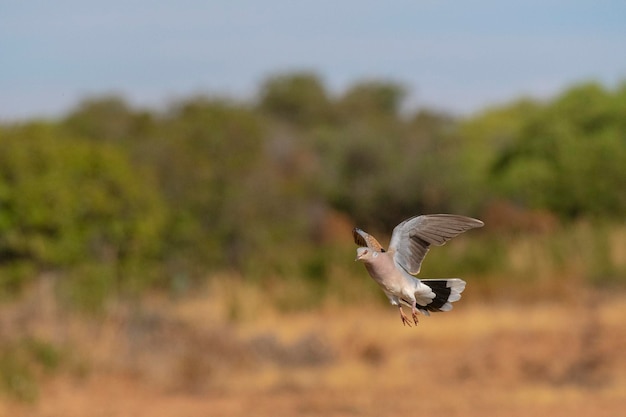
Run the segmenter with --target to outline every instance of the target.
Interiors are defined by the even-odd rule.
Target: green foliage
[[[313,305],[331,294],[360,295],[361,281],[351,283],[349,291],[339,283],[351,280],[352,267],[336,268],[352,256],[345,246],[333,246],[338,256],[327,249],[344,229],[330,230],[326,224],[328,213],[340,213],[367,230],[389,232],[401,219],[423,212],[454,212],[481,216],[493,201],[504,201],[522,211],[542,210],[568,224],[576,219],[620,218],[626,209],[626,83],[611,90],[594,83],[580,84],[545,102],[522,99],[464,120],[425,109],[412,113],[402,107],[407,92],[402,85],[387,81],[360,82],[333,97],[318,76],[307,72],[274,76],[262,84],[255,103],[242,103],[205,96],[189,97],[159,111],[132,108],[120,96],[87,99],[61,121],[0,126],[0,295],[11,296],[41,272],[52,272],[61,277],[57,290],[64,301],[96,311],[115,295],[136,293],[160,286],[178,294],[190,290],[217,271],[233,271],[264,289],[279,282],[294,286],[284,296],[284,309]],[[495,274],[506,262],[506,241],[486,238],[481,245],[429,255],[433,275],[445,275],[450,258],[472,274]],[[606,276],[619,274],[607,259]],[[594,247],[607,249],[605,240],[593,240]]]
[[[511,129],[491,129],[491,144],[497,146],[490,153],[493,157],[483,162],[490,166],[487,178],[496,194],[530,207],[546,209],[568,219],[584,216],[619,216],[626,208],[626,193],[623,186],[626,182],[626,130],[624,124],[624,94],[619,92],[612,94],[596,84],[583,84],[567,91],[552,101],[542,105],[517,107],[516,121]],[[485,115],[485,120],[493,115]]]
[[[457,174],[453,186],[457,199],[464,202],[464,206],[460,207],[461,211],[476,211],[480,209],[484,202],[496,197],[502,196],[503,191],[493,184],[499,176],[495,167],[499,165],[513,142],[519,135],[522,128],[526,121],[541,112],[540,104],[527,99],[522,99],[505,106],[493,108],[479,115],[464,121],[460,125],[457,133],[460,137],[457,148],[452,151],[451,157],[456,160],[457,165],[454,171]]]
[[[328,121],[331,116],[330,101],[324,87],[318,77],[313,74],[304,72],[290,75],[280,75],[268,79],[262,87],[260,92],[259,103],[261,110],[271,115],[299,126],[310,126]]]
[[[244,221],[251,215],[251,207],[245,203],[254,201],[250,192],[255,184],[253,175],[259,167],[258,160],[262,145],[261,140],[262,131],[257,116],[248,110],[222,101],[214,101],[199,97],[177,104],[161,123],[161,135],[156,144],[160,149],[156,156],[157,170],[165,197],[172,208],[173,217],[168,234],[172,237],[173,246],[168,249],[183,257],[190,253],[195,259],[207,256],[211,263],[223,264],[230,262],[237,264],[247,244],[239,217]]]
[[[506,247],[506,242],[496,237],[486,236],[474,236],[471,242],[464,245],[460,242],[454,245],[450,244],[429,252],[428,256],[425,260],[420,275],[427,277],[446,277],[458,274],[459,266],[462,266],[463,274],[467,276],[479,276],[491,275],[503,270],[507,261]]]
[[[120,288],[131,289],[136,282],[128,276],[139,272],[136,267],[160,253],[159,241],[166,213],[148,177],[134,169],[123,152],[109,145],[76,139],[53,126],[38,124],[6,129],[0,133],[0,199],[0,269],[9,276],[18,277],[3,281],[1,286],[20,287],[19,279],[32,278],[32,272],[38,271],[71,269],[86,264],[106,264],[115,270],[114,279]],[[15,269],[28,271],[30,276],[24,276]],[[143,275],[139,280],[149,279],[150,275]]]
[[[36,400],[39,394],[37,380],[39,376],[55,371],[62,365],[64,355],[63,351],[56,346],[46,341],[35,338],[26,338],[0,346],[0,392],[15,399],[26,402],[32,402]]]
[[[389,82],[370,81],[357,84],[348,89],[338,101],[337,105],[338,111],[344,120],[361,122],[366,121],[370,122],[374,119],[379,118],[398,118],[403,100],[407,94],[405,89],[400,85]]]
[[[450,153],[457,144],[457,139],[449,132],[454,125],[452,119],[432,113],[420,112],[411,121],[398,118],[376,119],[364,118],[358,123],[349,123],[333,132],[333,143],[325,146],[332,147],[328,155],[319,154],[319,158],[326,161],[329,168],[319,174],[330,203],[336,208],[350,214],[360,225],[388,229],[396,225],[399,218],[404,218],[420,212],[447,211],[452,209],[454,197],[448,190],[456,168]]]
[[[15,348],[3,350],[0,354],[0,383],[3,393],[21,401],[31,402],[37,399],[38,393],[38,389],[35,376],[30,368],[28,360],[24,358]]]
[[[94,139],[100,141],[119,142],[137,139],[137,134],[141,132],[149,118],[149,114],[133,111],[121,97],[109,96],[110,97],[93,98],[83,101],[76,110],[69,114],[64,121],[64,125],[78,137]]]

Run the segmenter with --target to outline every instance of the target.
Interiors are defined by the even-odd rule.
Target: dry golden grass
[[[452,312],[424,317],[416,328],[403,328],[395,308],[368,304],[360,308],[328,306],[308,313],[280,314],[266,308],[255,317],[247,313],[238,321],[229,321],[227,309],[212,290],[193,299],[176,302],[154,299],[139,309],[116,308],[103,322],[67,316],[53,306],[32,304],[31,318],[23,320],[23,329],[53,341],[68,343],[89,367],[85,372],[64,371],[43,380],[38,401],[28,405],[3,398],[0,403],[0,415],[47,416],[263,416],[362,416],[435,414],[450,416],[498,415],[599,416],[621,415],[626,407],[626,345],[626,297],[583,293],[569,301],[553,303],[479,305],[479,294],[467,295]]]

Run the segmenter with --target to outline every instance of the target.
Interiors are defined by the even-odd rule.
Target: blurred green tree
[[[63,126],[76,136],[81,138],[127,144],[126,142],[135,141],[144,137],[146,129],[152,121],[152,116],[150,112],[134,110],[120,96],[104,96],[85,99],[62,121]]]
[[[371,122],[371,118],[398,118],[400,114],[402,104],[407,95],[407,91],[405,87],[397,83],[380,81],[367,81],[358,83],[350,87],[339,99],[337,105],[338,111],[344,120],[356,120],[363,121],[368,120]]]
[[[258,104],[261,110],[270,115],[299,127],[310,127],[316,124],[324,124],[332,120],[334,111],[324,86],[318,77],[314,73],[303,72],[271,77],[263,83],[259,93]]]
[[[406,90],[401,84],[375,80],[357,83],[333,98],[317,76],[307,72],[273,76],[264,83],[254,104],[206,96],[184,98],[162,111],[137,110],[115,95],[88,99],[58,122],[0,126],[0,288],[10,292],[44,270],[63,274],[68,296],[98,304],[108,294],[166,284],[179,291],[211,277],[214,270],[234,270],[246,278],[262,277],[270,285],[286,278],[324,288],[332,284],[333,257],[325,239],[328,216],[351,220],[368,229],[390,232],[399,220],[419,213],[456,212],[478,215],[494,201],[506,207],[536,208],[569,219],[584,217],[619,217],[626,207],[626,170],[626,83],[610,90],[593,83],[576,85],[549,101],[522,99],[464,119],[424,109],[411,113],[403,107]]]
[[[174,214],[170,226],[170,247],[175,273],[198,275],[201,271],[193,271],[193,265],[201,265],[201,270],[205,268],[216,269],[227,267],[240,268],[246,253],[249,249],[251,234],[246,227],[256,219],[255,200],[260,197],[256,192],[256,180],[263,176],[261,165],[263,154],[263,128],[259,117],[249,109],[223,100],[196,97],[176,103],[161,122],[160,132],[155,144],[159,149],[154,160],[164,195]]]
[[[158,257],[166,210],[150,175],[134,168],[123,152],[111,145],[94,143],[68,136],[63,130],[49,124],[31,123],[23,126],[5,128],[0,131],[0,256],[0,267],[5,273],[2,287],[5,291],[19,288],[28,279],[43,271],[67,271],[87,265],[95,265],[97,270],[107,276],[110,291],[135,291],[151,284],[158,278],[146,267],[146,261]],[[94,275],[81,277],[87,287]],[[14,274],[26,270],[29,274]]]
[[[613,95],[594,82],[573,87],[549,103],[542,106],[541,110],[523,119],[519,129],[507,144],[502,147],[491,167],[492,182],[505,197],[536,208],[545,208],[566,218],[585,216],[619,216],[626,208],[626,192],[623,187],[626,182],[626,132],[624,128],[622,109],[624,105],[620,104],[619,95]]]
[[[449,180],[445,173],[451,163],[449,147],[453,145],[452,129],[454,122],[452,118],[435,112],[421,111],[411,117],[403,115],[400,111],[406,92],[402,86],[387,82],[369,82],[357,84],[347,90],[337,106],[343,116],[341,124],[329,130],[318,132],[318,136],[313,139],[326,168],[319,174],[328,200],[333,207],[350,214],[360,225],[389,230],[401,219],[419,213],[449,209],[450,195],[445,191]]]

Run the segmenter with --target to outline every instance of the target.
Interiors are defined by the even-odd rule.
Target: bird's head
[[[368,262],[372,261],[373,259],[377,257],[379,253],[378,252],[366,247],[361,247],[357,248],[357,254],[355,260],[355,261]]]

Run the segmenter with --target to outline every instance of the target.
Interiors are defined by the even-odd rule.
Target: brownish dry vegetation
[[[328,305],[314,311],[288,314],[267,309],[229,321],[222,292],[208,291],[193,298],[173,302],[160,299],[147,300],[141,308],[111,307],[104,320],[70,315],[59,309],[45,287],[32,291],[27,299],[3,308],[0,321],[3,336],[23,334],[61,347],[58,369],[48,376],[44,368],[34,371],[39,382],[36,397],[29,402],[4,396],[0,401],[0,415],[13,416],[251,416],[379,416],[383,415],[510,416],[545,415],[554,416],[618,416],[626,409],[626,331],[626,298],[622,295],[611,295],[580,291],[568,300],[534,303],[495,301],[485,304],[471,286],[452,312],[424,317],[416,328],[402,327],[395,308],[369,303],[359,308]]]
[[[334,94],[317,75],[306,72],[273,76],[260,86],[257,97],[246,102],[209,95],[182,98],[160,109],[136,108],[120,97],[92,97],[58,119],[0,123],[0,416],[345,416],[418,415],[455,416],[622,416],[626,407],[626,327],[626,223],[626,169],[626,82],[609,88],[594,82],[577,84],[548,100],[520,99],[462,118],[433,109],[408,109],[404,86],[389,81],[362,81]],[[405,328],[360,264],[355,264],[351,228],[360,226],[386,243],[394,226],[409,216],[427,213],[455,213],[480,218],[486,225],[429,254],[420,277],[463,277],[469,283],[463,299],[452,312],[424,318],[418,328]]]

